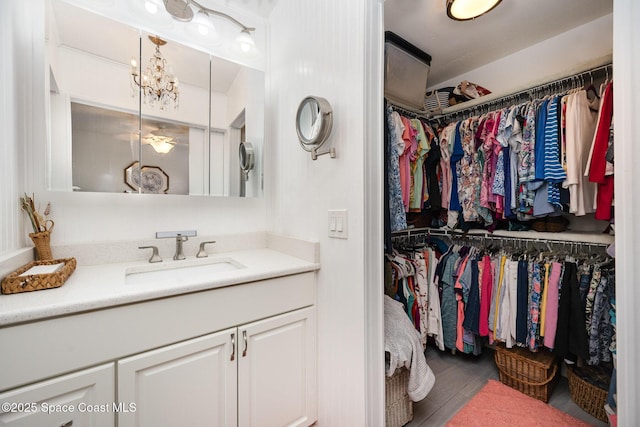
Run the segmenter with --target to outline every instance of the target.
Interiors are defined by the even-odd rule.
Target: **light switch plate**
[[[328,210],[328,233],[329,237],[347,239],[348,237],[348,232],[347,209],[341,209],[337,210]]]

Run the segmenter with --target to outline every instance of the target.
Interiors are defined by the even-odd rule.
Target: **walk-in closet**
[[[512,425],[617,425],[616,352],[616,290],[615,231],[614,149],[613,32],[613,1],[519,2],[504,0],[484,14],[473,18],[457,18],[450,0],[421,5],[401,0],[385,1],[384,177],[384,270],[386,426],[491,425],[505,416],[476,408],[506,403],[488,392],[490,387],[502,387],[530,399],[535,416]]]

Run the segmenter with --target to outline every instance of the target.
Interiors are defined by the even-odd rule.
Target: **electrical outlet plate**
[[[340,209],[338,210],[328,210],[328,233],[329,237],[335,238],[348,239],[348,226],[347,209]]]

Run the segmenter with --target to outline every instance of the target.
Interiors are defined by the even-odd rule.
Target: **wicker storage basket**
[[[386,427],[400,427],[410,422],[413,418],[413,403],[407,393],[407,389],[409,376],[409,372],[406,368],[402,367],[397,369],[391,377],[386,377],[385,388],[386,405],[385,410],[385,423]]]
[[[2,281],[1,288],[3,294],[9,294],[56,288],[62,286],[69,276],[72,274],[76,267],[76,258],[66,258],[64,259],[36,261],[31,262],[6,276]],[[53,273],[45,274],[36,274],[25,276],[19,276],[34,266],[45,265],[53,265],[64,262],[64,266],[59,270]]]
[[[555,356],[544,348],[535,353],[523,348],[515,347],[510,349],[500,346],[496,346],[494,357],[496,364],[499,369],[499,377],[501,382],[525,394],[547,403],[552,392],[557,382],[558,376],[558,364]]]
[[[577,374],[572,366],[567,366],[569,389],[572,400],[585,411],[603,422],[608,422],[608,418],[604,407],[606,402],[608,391],[588,382]]]

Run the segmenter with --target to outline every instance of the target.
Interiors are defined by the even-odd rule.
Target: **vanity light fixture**
[[[490,11],[500,4],[502,0],[446,0],[446,4],[447,16],[454,20],[461,21],[472,20]]]
[[[159,48],[168,42],[156,36],[149,36],[149,38],[156,46],[154,55],[150,58],[148,67],[145,71],[141,73],[135,58],[131,58],[131,83],[134,97],[139,91],[143,97],[144,102],[152,106],[158,104],[162,111],[172,104],[176,110],[179,104],[178,78],[166,69],[170,69],[166,60],[162,55]]]
[[[189,22],[195,24],[199,33],[204,36],[214,33],[215,29],[211,17],[216,16],[223,18],[235,24],[241,28],[241,31],[233,43],[233,49],[246,56],[257,55],[257,50],[251,32],[255,31],[255,27],[248,27],[233,17],[227,14],[204,6],[194,0],[163,0],[166,11],[175,19],[182,22]]]
[[[151,14],[156,14],[158,11],[161,4],[162,6],[162,1],[160,0],[145,0],[144,2],[144,6],[147,12]]]

